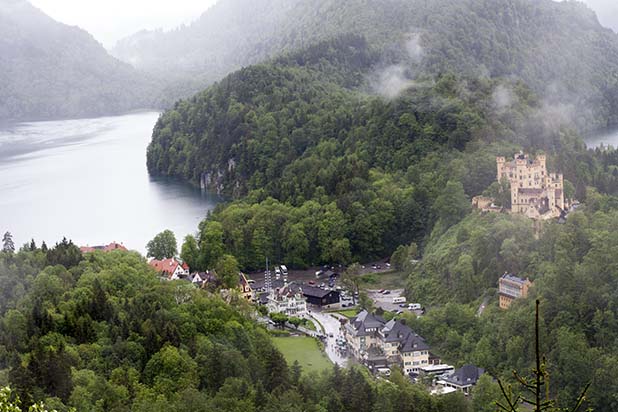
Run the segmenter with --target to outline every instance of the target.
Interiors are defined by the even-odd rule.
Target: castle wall
[[[559,215],[560,211],[556,208],[564,209],[563,175],[554,173],[548,175],[546,165],[546,155],[539,155],[533,160],[527,155],[520,152],[514,156],[513,160],[508,162],[502,157],[496,157],[498,180],[506,178],[511,186],[511,212],[526,215],[532,217],[545,214]]]

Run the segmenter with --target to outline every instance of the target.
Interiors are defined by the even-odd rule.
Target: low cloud
[[[414,78],[413,67],[421,62],[424,56],[424,50],[421,44],[421,35],[417,33],[410,33],[405,38],[402,44],[404,55],[402,63],[388,65],[376,71],[373,75],[370,83],[374,92],[388,99],[392,99],[396,98],[403,92],[415,84]]]
[[[389,99],[393,99],[399,96],[404,90],[413,85],[414,82],[407,76],[405,68],[401,65],[393,65],[385,68],[377,73],[376,79],[373,83],[373,88],[375,92]]]
[[[517,98],[510,87],[502,84],[497,86],[492,94],[492,102],[494,109],[498,112],[502,112],[509,109],[515,102]]]

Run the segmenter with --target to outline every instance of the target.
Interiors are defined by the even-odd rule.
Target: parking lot
[[[368,295],[373,301],[376,307],[379,307],[385,311],[394,312],[400,310],[407,312],[413,312],[420,316],[423,310],[412,310],[408,309],[408,304],[417,302],[399,302],[395,303],[396,298],[402,298],[404,290],[402,289],[392,289],[390,290],[367,290]]]

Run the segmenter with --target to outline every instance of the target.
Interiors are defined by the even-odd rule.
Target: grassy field
[[[347,309],[343,310],[339,310],[336,312],[350,319],[354,317],[358,314],[359,310],[357,309]]]
[[[282,352],[289,366],[293,364],[296,359],[302,367],[303,371],[308,372],[315,371],[319,372],[325,369],[331,368],[333,365],[323,352],[319,347],[315,339],[308,337],[274,337],[273,340],[278,349]]]
[[[407,278],[407,274],[403,272],[393,271],[367,274],[360,276],[360,286],[366,289],[397,289],[404,288]]]

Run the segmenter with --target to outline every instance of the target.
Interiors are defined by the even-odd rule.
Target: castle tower
[[[546,155],[542,154],[538,154],[540,155],[537,155],[536,159],[538,163],[541,168],[541,170],[546,172]]]
[[[499,181],[501,180],[503,175],[505,175],[505,157],[496,157],[497,167],[497,180]]]

